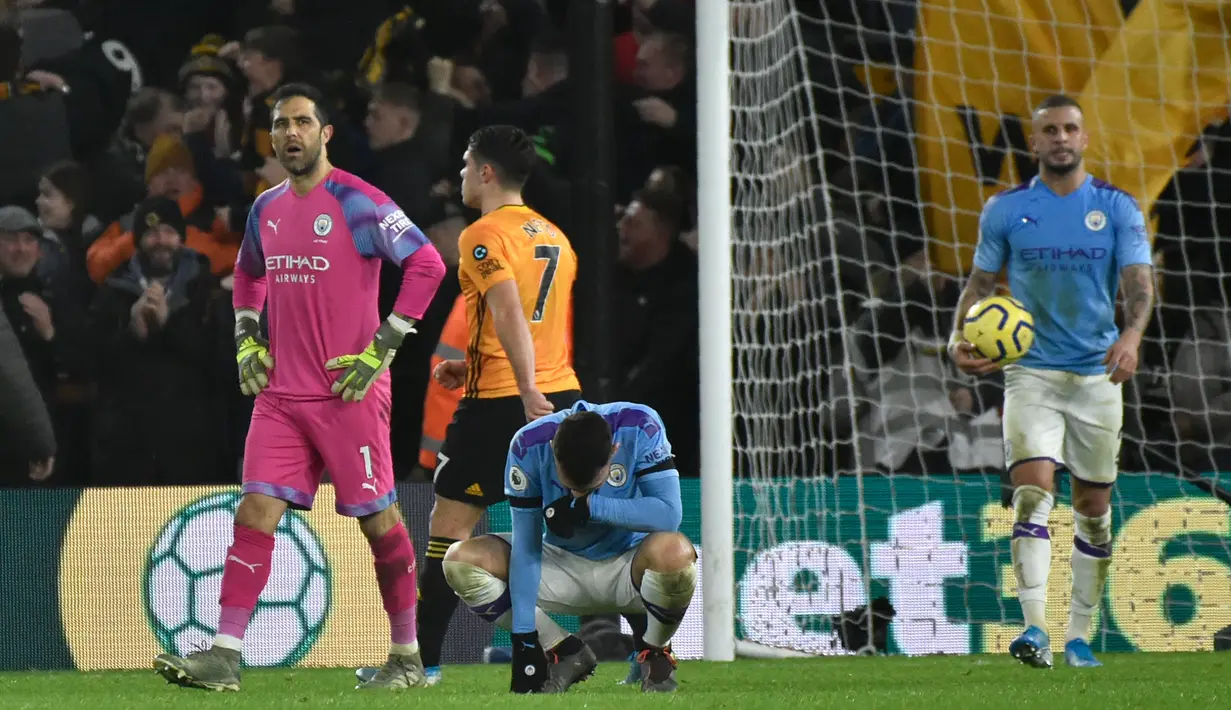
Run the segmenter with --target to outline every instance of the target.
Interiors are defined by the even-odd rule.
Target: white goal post
[[[1161,294],[1136,378],[1127,386],[1120,476],[1113,502],[1113,567],[1091,644],[1099,651],[1210,650],[1219,631],[1231,626],[1231,516],[1226,489],[1231,463],[1231,249],[1231,174],[1231,62],[1220,17],[1229,3],[1175,3],[1162,0],[697,0],[698,176],[701,396],[701,512],[703,655],[707,660],[804,655],[1002,653],[1022,625],[1011,566],[997,380],[964,378],[943,353],[963,275],[970,265],[980,209],[988,197],[1035,174],[1027,142],[1031,108],[1051,93],[1067,93],[1082,104],[1091,140],[1087,169],[1135,196],[1150,220]],[[1062,637],[1068,609],[1072,513],[1063,476],[1050,522],[1054,554],[1048,601],[1048,630]],[[1084,253],[1055,256],[1054,270],[1088,268],[1075,260],[1107,257]]]
[[[707,661],[732,661],[735,656],[734,496],[733,492],[731,314],[731,194],[730,50],[729,11],[724,2],[699,2],[697,6],[698,184],[698,235],[702,235],[698,250],[700,303],[699,320],[701,435],[702,477],[702,546],[705,554],[702,596],[704,606],[703,653]]]

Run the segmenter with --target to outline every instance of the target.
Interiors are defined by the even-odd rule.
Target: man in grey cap
[[[55,329],[50,307],[44,294],[46,284],[35,274],[36,267],[43,255],[42,229],[37,220],[29,211],[17,206],[0,207],[0,301],[29,358],[33,344],[40,343],[48,344],[54,339]]]
[[[41,253],[40,238],[43,232],[34,216],[20,207],[2,207],[0,213],[0,356],[0,443],[0,484],[10,484],[22,478],[14,474],[20,472],[32,480],[42,480],[51,474],[55,441],[45,397],[54,382],[54,360],[48,355],[45,362],[31,362],[31,353],[41,357],[55,335],[50,309],[43,297],[27,289]]]

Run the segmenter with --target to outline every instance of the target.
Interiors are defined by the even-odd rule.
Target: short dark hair
[[[561,473],[567,482],[583,488],[589,488],[606,473],[606,466],[611,459],[612,437],[610,425],[601,415],[592,411],[581,411],[571,414],[562,420],[553,438],[553,452]]]
[[[329,124],[329,117],[327,108],[324,104],[324,96],[317,88],[305,83],[289,83],[281,86],[273,92],[270,98],[272,108],[276,109],[279,104],[292,98],[305,98],[313,103],[315,115],[322,126]]]
[[[490,164],[496,171],[501,183],[507,187],[522,188],[532,171],[538,159],[534,143],[524,131],[513,126],[505,125],[491,125],[479,129],[470,136],[467,147],[478,164]]]
[[[1084,112],[1079,102],[1071,97],[1064,94],[1054,94],[1046,98],[1039,104],[1035,110],[1036,113],[1042,111],[1057,108],[1074,108],[1083,113]]]
[[[122,122],[125,131],[130,133],[138,126],[145,125],[158,118],[164,107],[169,106],[177,110],[182,109],[182,101],[179,96],[161,88],[148,86],[142,88],[129,99]]]
[[[420,94],[418,90],[409,84],[402,82],[384,82],[376,89],[372,100],[413,111],[420,111]]]
[[[675,194],[662,189],[650,189],[644,188],[636,191],[632,194],[630,202],[640,202],[642,206],[654,213],[659,221],[673,233],[678,233],[683,219],[684,206],[681,199]]]
[[[66,160],[55,163],[47,169],[43,176],[53,186],[62,193],[72,204],[72,219],[81,220],[92,211],[91,199],[93,192],[90,172],[81,164],[70,160]]]
[[[242,46],[244,50],[258,52],[267,59],[281,62],[284,77],[298,73],[304,64],[304,54],[300,35],[297,30],[283,25],[269,25],[248,30],[243,39]]]

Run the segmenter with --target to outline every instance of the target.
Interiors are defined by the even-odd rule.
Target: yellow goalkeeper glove
[[[395,315],[391,315],[377,330],[372,341],[361,353],[336,357],[324,363],[327,370],[345,370],[335,381],[332,387],[332,393],[341,394],[343,401],[357,402],[362,400],[374,382],[387,370],[406,334],[414,332],[413,322],[401,318]]]
[[[241,393],[254,397],[269,385],[269,372],[274,368],[274,360],[269,351],[269,342],[260,336],[259,315],[255,311],[243,310],[236,313],[235,337],[237,349],[237,358]]]

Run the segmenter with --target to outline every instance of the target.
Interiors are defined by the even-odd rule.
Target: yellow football
[[[983,299],[970,308],[964,317],[962,331],[964,338],[974,346],[978,354],[992,361],[1007,365],[1021,359],[1029,350],[1033,342],[1034,334],[1033,317],[1021,302],[1009,296],[995,295]]]

